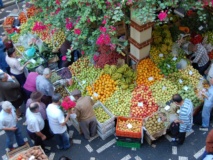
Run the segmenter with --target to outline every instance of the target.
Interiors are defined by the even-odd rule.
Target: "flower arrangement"
[[[70,99],[71,98],[67,96],[67,97],[64,98],[61,104],[63,110],[67,111],[75,107],[76,105],[76,103]]]

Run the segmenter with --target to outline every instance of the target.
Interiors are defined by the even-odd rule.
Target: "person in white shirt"
[[[65,119],[63,111],[60,108],[60,99],[62,98],[60,94],[53,94],[52,99],[52,103],[48,105],[47,109],[46,110],[47,115],[50,128],[52,131],[58,143],[59,149],[61,149],[65,150],[69,148],[70,148],[70,144],[69,135],[67,131],[67,128],[66,123],[68,120],[71,113],[71,111],[69,111]]]
[[[25,143],[21,132],[20,129],[17,124],[17,119],[15,111],[15,109],[9,101],[4,101],[2,104],[2,109],[0,113],[0,129],[4,130],[7,136],[7,141],[6,139],[7,144],[7,148],[10,148],[8,149],[13,150],[14,136],[18,145],[19,146],[23,146]]]
[[[27,131],[29,136],[33,141],[34,139],[34,144],[35,146],[40,145],[43,149],[45,152],[46,150],[44,146],[43,142],[46,138],[46,136],[41,132],[43,129],[45,124],[40,112],[39,111],[39,104],[36,102],[32,102],[29,107],[28,107],[26,111],[26,115]]]
[[[14,76],[18,81],[20,83],[21,87],[23,86],[26,80],[26,78],[24,72],[24,67],[31,62],[27,61],[29,62],[26,62],[22,67],[21,65],[17,58],[16,57],[16,52],[14,48],[10,48],[9,50],[8,48],[6,59],[6,61],[10,68],[10,74]]]

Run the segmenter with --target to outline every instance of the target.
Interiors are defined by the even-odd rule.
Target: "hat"
[[[43,94],[41,92],[35,91],[36,92],[32,92],[30,96],[30,98],[34,101],[40,100],[42,98]]]
[[[77,90],[75,90],[72,92],[71,93],[72,96],[81,95],[81,91],[76,89]]]

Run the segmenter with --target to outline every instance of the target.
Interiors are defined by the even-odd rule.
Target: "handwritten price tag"
[[[184,90],[187,91],[189,89],[188,86],[184,86]]]
[[[87,82],[84,80],[83,79],[82,84],[85,84]]]
[[[159,53],[159,57],[163,58],[161,57],[165,56],[161,53],[160,55]]]
[[[98,95],[95,91],[95,93],[93,93],[94,97],[98,97]]]
[[[183,80],[181,79],[179,79],[179,83],[182,84],[183,82]]]
[[[130,124],[127,124],[127,126],[130,130],[132,128],[132,124],[128,123]]]
[[[175,57],[174,56],[172,60],[175,61],[178,59]]]
[[[193,73],[190,69],[189,74],[190,75],[194,74]]]
[[[165,85],[164,87],[163,85],[162,90],[165,91],[166,89]]]
[[[167,66],[169,69],[171,67],[168,63]]]
[[[149,81],[153,81],[155,79],[153,77],[149,77],[148,79]]]
[[[168,105],[167,106],[166,105],[164,109],[166,110],[169,110],[170,108],[170,106]]]
[[[138,102],[138,106],[141,107],[143,107],[143,102]]]

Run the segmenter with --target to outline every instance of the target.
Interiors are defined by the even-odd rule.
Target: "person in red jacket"
[[[206,140],[206,148],[203,154],[203,159],[208,155],[213,155],[213,128],[208,134]]]

